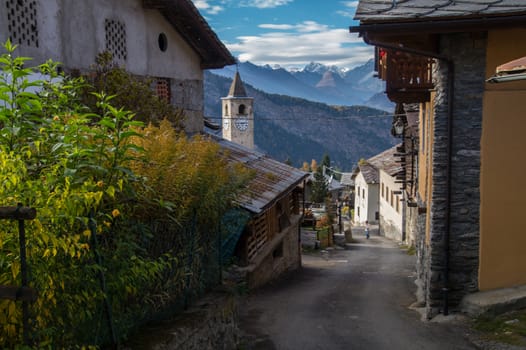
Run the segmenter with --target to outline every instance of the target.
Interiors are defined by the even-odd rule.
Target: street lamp
[[[402,118],[397,118],[393,125],[394,132],[394,136],[397,137],[402,137],[404,136],[405,126],[403,120],[402,122]]]

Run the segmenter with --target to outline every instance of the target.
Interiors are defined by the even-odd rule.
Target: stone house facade
[[[183,110],[187,117],[185,127],[188,132],[200,132],[203,128],[203,70],[234,64],[235,60],[208,25],[190,0],[161,1],[157,0],[48,0],[1,0],[0,9],[0,42],[4,43],[9,39],[18,46],[17,54],[33,58],[32,64],[39,64],[51,59],[62,63],[66,71],[76,70],[83,71],[89,70],[99,52],[109,51],[117,63],[131,73],[141,76],[148,76],[155,79],[157,90],[173,104]]]
[[[434,0],[424,3],[411,0],[402,2],[382,3],[371,0],[360,0],[356,15],[361,24],[350,31],[359,33],[366,42],[376,47],[376,60],[379,76],[387,82],[386,93],[402,113],[407,104],[418,104],[419,118],[416,130],[411,129],[407,117],[396,116],[392,124],[403,123],[404,153],[412,155],[404,160],[407,168],[411,157],[418,165],[405,171],[408,177],[404,189],[408,198],[405,229],[415,235],[417,252],[418,296],[429,319],[440,312],[446,314],[461,309],[463,299],[473,293],[526,285],[526,255],[522,247],[526,244],[520,223],[513,219],[526,210],[525,189],[515,186],[521,182],[518,175],[524,171],[524,165],[516,159],[516,150],[526,149],[526,143],[520,133],[526,130],[524,117],[526,88],[524,81],[505,86],[492,86],[485,80],[495,73],[495,66],[524,55],[525,45],[517,39],[525,35],[526,5],[510,0],[495,2],[468,0],[459,3]]]
[[[293,271],[301,266],[300,226],[303,219],[302,209],[300,205],[303,195],[304,182],[309,174],[272,159],[258,152],[224,139],[217,139],[219,145],[230,163],[240,163],[254,172],[254,177],[248,185],[246,190],[238,199],[239,208],[247,212],[249,217],[238,239],[235,252],[240,268],[246,279],[248,287],[252,289],[259,287],[287,272]]]

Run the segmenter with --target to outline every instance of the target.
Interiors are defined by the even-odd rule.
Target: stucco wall
[[[479,286],[481,290],[485,290],[526,284],[526,236],[520,219],[526,212],[526,188],[523,184],[526,171],[526,164],[523,160],[526,144],[524,133],[526,129],[526,81],[494,84],[486,84],[486,91],[484,95],[484,113],[482,143],[481,200],[481,228]],[[486,77],[494,75],[496,66],[526,55],[526,43],[516,39],[526,37],[526,29],[490,31],[488,38],[488,53]]]
[[[119,64],[130,72],[137,75],[168,78],[172,78],[172,103],[185,110],[187,116],[186,129],[189,133],[203,130],[203,72],[200,67],[200,58],[165,19],[159,11],[143,9],[141,0],[47,0],[37,2],[36,12],[38,39],[39,46],[20,44],[17,55],[32,57],[31,65],[37,65],[49,59],[62,62],[66,69],[87,70],[94,64],[96,55],[106,50],[106,37],[105,20],[114,20],[124,24],[126,59],[115,59]],[[0,42],[5,42],[9,36],[7,11],[0,11]],[[161,33],[165,34],[167,41],[166,51],[162,51],[158,40]]]
[[[180,36],[157,10],[147,10],[143,9],[141,0],[114,1],[108,0],[46,0],[45,2],[37,1],[37,27],[39,42],[39,47],[19,45],[19,54],[33,57],[36,64],[43,62],[50,58],[62,62],[66,67],[84,70],[90,68],[97,54],[106,50],[105,19],[116,19],[125,25],[127,57],[126,61],[118,61],[134,74],[186,79],[202,79],[203,75],[200,66],[200,58]],[[9,36],[6,11],[1,11],[0,20],[0,41],[5,42]],[[158,44],[159,33],[166,33],[168,46],[165,52],[161,51]]]
[[[361,172],[356,176],[355,183],[356,192],[355,201],[354,222],[363,224],[366,220],[370,223],[375,223],[379,221],[376,218],[376,214],[379,210],[379,206],[378,202],[379,198],[379,184],[367,184]],[[358,194],[358,187],[360,191]]]
[[[402,241],[402,208],[403,202],[399,202],[401,196],[393,194],[393,203],[392,207],[390,199],[392,191],[398,191],[400,188],[400,184],[395,183],[395,178],[392,177],[384,171],[380,169],[380,188],[379,203],[380,225],[379,229],[381,235],[394,240]],[[382,184],[384,188],[384,194],[382,197]],[[387,193],[387,188],[389,188],[389,193]],[[397,201],[398,203],[398,212],[397,209]]]

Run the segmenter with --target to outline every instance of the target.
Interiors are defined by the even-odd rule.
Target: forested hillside
[[[254,98],[255,124],[255,143],[260,150],[280,161],[290,160],[294,166],[300,167],[304,161],[320,160],[325,152],[329,155],[334,165],[343,170],[351,170],[360,158],[368,158],[394,145],[396,141],[390,136],[391,118],[386,112],[363,106],[337,107],[288,96],[265,93],[246,84],[247,95]],[[221,116],[221,98],[228,94],[231,80],[207,72],[205,76],[205,115],[219,124]]]

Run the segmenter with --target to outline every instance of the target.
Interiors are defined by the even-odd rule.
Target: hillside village
[[[273,123],[258,122],[258,103],[272,106],[277,99],[247,85],[234,57],[190,0],[66,1],[4,0],[0,17],[0,124],[0,181],[4,184],[0,194],[0,338],[1,348],[246,349],[305,348],[433,348],[441,338],[446,347],[468,349],[488,344],[471,334],[472,321],[518,311],[526,307],[526,242],[517,218],[526,208],[521,180],[523,164],[516,159],[526,142],[520,134],[524,127],[526,80],[526,45],[515,39],[525,36],[526,6],[513,1],[398,1],[359,0],[355,18],[360,24],[348,28],[376,50],[372,65],[392,109],[386,112],[363,106],[316,106],[350,114],[346,136],[324,141],[345,154],[352,142],[373,144],[351,158],[339,157],[336,165],[328,152],[316,153],[302,165],[273,157],[263,149],[264,139],[287,132],[292,136],[275,148],[304,147],[293,120]],[[313,133],[329,127],[315,118],[303,132]],[[232,71],[232,81],[208,76],[209,70]],[[382,121],[366,122],[363,116],[383,113]],[[318,87],[326,88],[329,80],[340,79],[327,73]],[[295,108],[307,118],[311,104]],[[327,149],[322,137],[314,140],[317,148]],[[206,89],[206,78],[217,82],[215,89]],[[514,343],[525,347],[524,334],[518,335]],[[523,322],[520,316],[513,316],[511,325]],[[104,51],[112,61],[101,64]],[[115,97],[104,90],[116,86]]]

